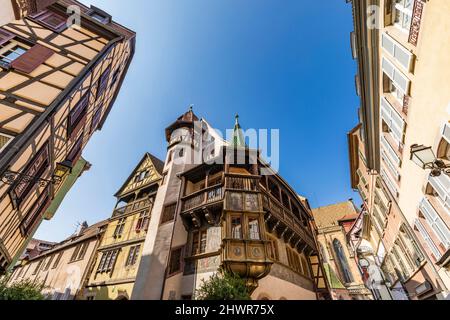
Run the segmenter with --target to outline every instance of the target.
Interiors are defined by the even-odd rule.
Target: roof
[[[245,139],[242,128],[239,123],[239,117],[237,114],[236,117],[232,140],[231,142],[232,146],[236,147],[240,147],[245,148],[246,146]]]
[[[348,200],[348,201],[340,203],[314,209],[312,211],[316,224],[319,229],[328,227],[339,226],[340,222],[352,221],[358,219],[359,213],[354,204],[352,200]]]
[[[127,186],[131,180],[135,177],[136,173],[147,158],[151,158],[150,159],[154,167],[158,174],[162,176],[163,175],[164,167],[164,162],[155,156],[150,153],[146,152],[141,160],[131,173],[119,190],[116,192],[115,196],[118,197],[120,196],[122,192]]]
[[[328,282],[331,289],[346,289],[346,288],[339,279],[335,272],[334,271],[330,266],[328,263],[324,263],[323,265]]]
[[[78,235],[73,235],[61,242],[57,244],[50,250],[45,251],[39,255],[29,260],[32,261],[37,260],[44,256],[47,256],[66,248],[70,247],[86,240],[94,237],[101,233],[100,228],[107,225],[109,222],[109,220],[103,220],[89,227],[84,230]]]
[[[173,131],[179,128],[184,127],[189,127],[193,126],[194,122],[196,122],[200,120],[195,114],[193,111],[193,107],[191,104],[188,111],[182,115],[173,123],[168,127],[166,129],[166,137],[167,141],[170,141],[170,138]]]

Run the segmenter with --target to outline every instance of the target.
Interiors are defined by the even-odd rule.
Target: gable
[[[116,195],[116,197],[119,197],[134,191],[151,184],[161,179],[161,175],[158,171],[158,169],[153,162],[151,157],[147,153],[146,155],[136,168],[122,187]]]

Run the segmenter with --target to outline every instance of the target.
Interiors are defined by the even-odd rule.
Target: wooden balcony
[[[254,192],[259,191],[258,185],[259,186],[260,177],[258,176],[239,175],[233,174],[228,174],[226,175],[225,176],[225,188],[229,190],[249,191]]]
[[[136,211],[141,210],[150,206],[152,202],[148,199],[144,199],[142,200],[138,200],[120,208],[115,209],[113,215],[113,217],[115,217],[135,212]]]
[[[291,211],[291,210],[283,206],[277,199],[267,192],[263,192],[263,207],[268,213],[268,217],[266,218],[266,222],[273,218],[277,221],[277,225],[281,225],[288,229],[299,238],[301,238],[310,248],[315,248],[315,242],[313,236],[302,227],[302,223]]]
[[[199,191],[187,196],[182,198],[182,212],[194,210],[201,207],[219,202],[223,200],[224,193],[222,185],[217,185]]]

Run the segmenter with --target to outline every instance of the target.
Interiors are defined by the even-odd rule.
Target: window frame
[[[68,136],[70,139],[74,139],[76,134],[80,131],[81,127],[80,127],[86,118],[88,112],[90,101],[90,91],[88,91],[83,95],[81,96],[79,100],[70,110],[67,119],[68,122],[67,127]]]
[[[174,221],[177,214],[177,202],[173,202],[175,203],[168,204],[164,206],[162,211],[160,225],[171,223]],[[170,212],[171,215],[169,216],[167,212],[167,211],[169,208],[173,208],[173,212]]]
[[[185,250],[185,246],[181,246],[173,248],[170,251],[167,269],[167,278],[172,277],[183,272],[185,261],[185,256],[184,258]],[[178,269],[174,270],[172,270],[173,257],[175,252],[179,252],[178,267]]]
[[[46,9],[36,14],[32,15],[29,16],[30,19],[39,24],[55,32],[60,33],[66,29],[67,29],[67,24],[69,17],[65,15],[62,13],[58,12],[48,9]],[[57,25],[53,25],[46,21],[44,20],[52,16],[55,17],[60,18],[62,19],[60,23]]]

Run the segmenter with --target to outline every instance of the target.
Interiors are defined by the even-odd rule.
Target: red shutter
[[[39,12],[45,9],[54,3],[58,1],[56,0],[35,0],[36,4],[36,12]]]
[[[0,45],[2,45],[7,42],[13,38],[14,38],[14,35],[5,30],[1,29],[0,30]]]
[[[11,66],[15,69],[21,72],[29,74],[33,71],[53,55],[54,51],[46,47],[39,44],[38,43],[21,56],[12,62]]]

